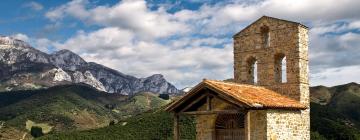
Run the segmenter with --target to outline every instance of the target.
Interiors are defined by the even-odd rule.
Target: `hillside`
[[[358,123],[359,115],[357,115],[360,105],[360,100],[359,91],[360,85],[355,83],[348,84],[332,87],[312,87],[311,90],[312,101],[311,106],[311,140],[360,140],[360,131]],[[160,111],[153,111],[133,117],[127,119],[117,125],[91,130],[52,134],[39,138],[42,140],[57,138],[73,140],[78,139],[107,139],[111,140],[122,139],[128,140],[149,139],[171,139],[172,131],[172,125],[173,121],[171,118],[171,114]],[[181,132],[189,137],[185,138],[183,135],[181,139],[194,139],[195,134],[194,125],[194,121],[191,121],[191,118],[182,118],[182,127]]]
[[[172,115],[166,112],[160,111],[154,111],[145,113],[125,120],[116,125],[98,129],[84,131],[78,132],[72,132],[57,134],[52,134],[39,138],[39,140],[50,140],[55,138],[58,139],[75,140],[82,139],[117,140],[121,139],[122,140],[163,140],[172,139],[173,132],[172,130],[173,126]],[[195,139],[195,124],[192,118],[188,117],[181,117],[180,120],[181,125],[180,126],[181,135],[181,139],[186,139],[188,140]]]
[[[360,85],[356,83],[351,83],[332,87],[316,86],[311,88],[311,102],[312,100],[311,109],[311,127],[312,131],[317,132],[326,138],[331,139],[360,139]]]
[[[29,131],[32,126],[40,126],[45,133],[50,132],[58,132],[82,130],[97,128],[107,126],[112,122],[133,116],[134,115],[142,113],[150,109],[160,107],[168,103],[169,101],[164,100],[151,93],[139,93],[138,95],[129,97],[127,96],[116,94],[109,94],[97,90],[87,85],[65,85],[61,86],[56,86],[48,89],[21,91],[13,91],[0,93],[0,121],[2,125],[0,131],[0,139],[7,139],[16,137],[20,138],[24,136],[30,139]]]

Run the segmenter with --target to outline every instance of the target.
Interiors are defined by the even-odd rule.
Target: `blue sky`
[[[147,1],[139,0],[76,0],[72,1],[58,0],[39,0],[35,1],[23,0],[3,0],[0,6],[0,34],[15,37],[28,42],[36,48],[48,53],[63,49],[68,49],[78,54],[88,61],[92,61],[138,77],[145,77],[157,73],[161,73],[170,81],[180,88],[193,85],[204,78],[221,80],[233,77],[232,35],[263,15],[271,16],[300,22],[310,27],[309,37],[310,41],[310,81],[312,85],[333,85],[351,82],[360,82],[360,55],[360,12],[360,0],[345,0],[341,1],[331,0],[298,0],[294,1],[272,0],[228,0],[224,1],[206,0],[173,1],[167,0],[151,0]]]

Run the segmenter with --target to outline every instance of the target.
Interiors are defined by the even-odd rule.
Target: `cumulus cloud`
[[[53,45],[54,44],[56,43],[46,38],[33,38],[28,36],[28,35],[20,33],[18,33],[16,34],[11,35],[12,37],[23,41],[28,43],[37,49],[39,49],[41,51],[45,52],[50,53]]]
[[[31,1],[32,2],[28,2],[23,5],[23,7],[27,7],[33,9],[31,10],[39,11],[43,9],[44,8],[42,4],[41,6],[41,4],[37,2]]]
[[[332,68],[345,66],[360,65],[360,54],[355,52],[360,52],[360,33],[352,32],[360,28],[353,28],[353,22],[341,24],[333,24],[315,27],[310,30],[310,63],[313,68],[313,72],[318,72],[322,69],[327,68]]]
[[[165,75],[165,77],[178,86],[184,86],[193,85],[201,79],[207,77],[217,79],[230,78],[232,73],[232,47],[230,44],[225,46],[224,48],[213,48],[205,45],[208,45],[217,42],[210,39],[207,44],[205,39],[199,43],[195,41],[194,46],[176,48],[165,46],[156,42],[150,41],[133,41],[136,40],[134,33],[127,30],[116,27],[108,27],[89,33],[79,33],[75,36],[62,44],[57,44],[56,47],[63,49],[69,49],[79,54],[87,60],[96,62],[112,68],[114,68],[122,72],[140,77],[145,77],[155,73],[160,73]]]
[[[360,26],[360,9],[356,7],[360,5],[360,1],[350,0],[344,0],[340,2],[335,0],[311,0],[283,1],[277,0],[233,1],[219,2],[213,5],[204,4],[195,10],[184,9],[170,13],[164,5],[156,9],[150,9],[147,2],[140,0],[124,0],[112,5],[104,5],[98,6],[86,0],[75,0],[54,8],[46,13],[46,17],[55,23],[60,22],[65,18],[71,17],[79,20],[87,24],[99,26],[99,29],[92,31],[80,31],[64,42],[54,44],[57,49],[68,49],[78,53],[87,60],[96,62],[135,76],[144,77],[156,73],[162,73],[172,82],[180,87],[190,86],[204,78],[222,79],[231,78],[233,66],[232,41],[231,36],[259,17],[265,15],[302,22],[310,26],[310,65],[313,84],[323,83],[329,84],[322,79],[333,80],[327,76],[334,76],[336,72],[343,72],[343,76],[350,78],[348,72],[352,71],[360,65],[360,55],[354,52],[359,52],[360,38],[359,30]]]
[[[355,82],[360,83],[360,79],[359,78],[356,74],[360,73],[360,66],[358,65],[356,66],[349,66],[338,68],[331,68],[322,70],[322,72],[313,74],[310,77],[310,81],[311,85],[320,85],[333,86],[341,84],[343,84],[351,82]]]
[[[30,39],[29,38],[27,35],[21,33],[17,33],[17,34],[12,35],[13,38],[27,42],[29,42]]]
[[[145,1],[138,0],[134,1],[130,0],[126,0],[122,1],[115,5],[111,6],[98,6],[94,8],[86,8],[89,3],[87,0],[75,0],[56,8],[46,13],[46,17],[53,21],[59,20],[63,18],[67,15],[77,18],[87,23],[91,24],[95,24],[105,26],[115,26],[121,28],[126,28],[135,31],[138,36],[144,39],[154,38],[161,37],[166,37],[174,34],[183,33],[188,30],[185,24],[182,24],[176,21],[171,17],[172,15],[168,13],[161,8],[156,11],[151,11],[147,6]]]

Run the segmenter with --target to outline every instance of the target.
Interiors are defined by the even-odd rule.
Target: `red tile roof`
[[[199,89],[208,88],[218,93],[223,95],[232,97],[235,101],[245,105],[251,109],[306,109],[307,107],[299,102],[295,100],[263,87],[251,85],[241,84],[231,82],[227,82],[212,80],[204,80],[191,90],[183,97],[179,100],[169,106],[166,110],[170,111],[175,108],[189,98],[194,95],[198,93]]]

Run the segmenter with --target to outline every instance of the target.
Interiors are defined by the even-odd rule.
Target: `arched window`
[[[247,75],[248,83],[255,84],[259,83],[258,82],[258,72],[257,61],[255,57],[250,57],[247,61],[247,69],[248,73]]]
[[[262,26],[260,30],[261,30],[262,43],[264,47],[269,47],[270,45],[270,36],[269,27],[265,26]]]
[[[287,81],[287,67],[286,56],[283,54],[278,54],[276,55],[275,56],[275,81],[279,83],[286,83]]]

